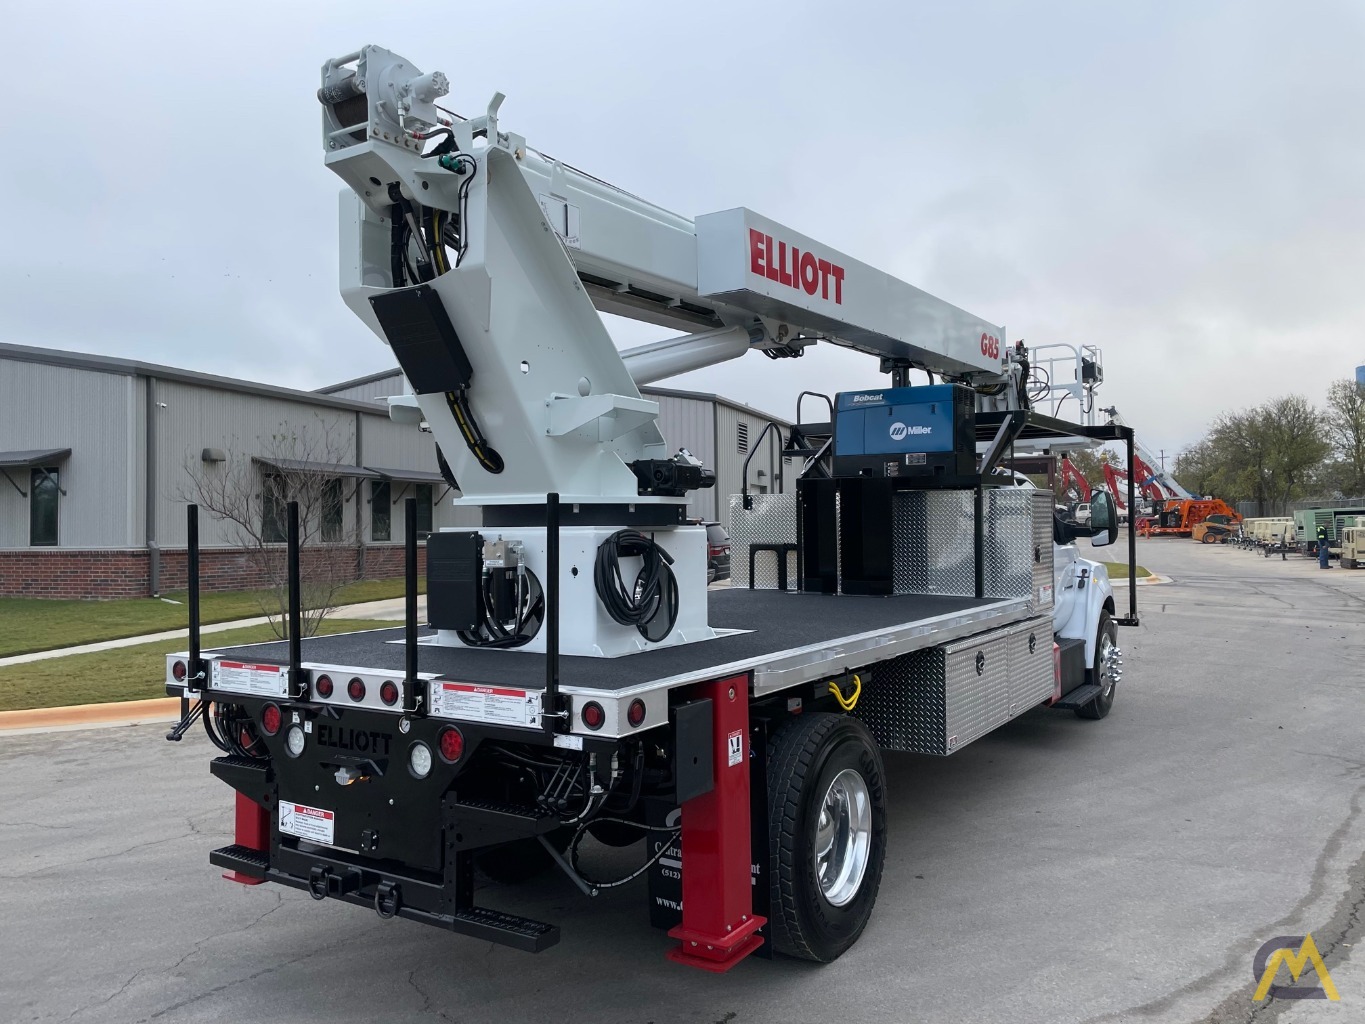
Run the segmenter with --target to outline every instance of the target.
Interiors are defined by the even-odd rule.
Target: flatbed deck
[[[712,628],[741,631],[720,638],[610,659],[560,657],[560,686],[565,692],[618,698],[753,671],[755,695],[849,670],[1027,617],[1026,599],[983,599],[930,595],[902,595],[886,597],[834,596],[736,588],[709,592],[709,615]],[[512,650],[485,650],[430,645],[433,632],[424,627],[419,648],[419,671],[462,682],[539,690],[545,685],[546,655]],[[303,666],[316,670],[344,668],[400,674],[404,667],[403,628],[305,638],[302,642]],[[288,643],[280,641],[238,647],[205,649],[204,656],[281,665],[288,664]]]

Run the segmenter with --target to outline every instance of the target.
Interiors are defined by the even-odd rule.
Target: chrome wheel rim
[[[1120,666],[1122,662],[1122,656],[1112,637],[1107,633],[1103,633],[1100,639],[1099,657],[1102,685],[1102,695],[1107,700],[1112,694],[1116,683],[1121,675]]]
[[[822,800],[815,827],[814,848],[815,869],[822,895],[833,906],[842,906],[850,902],[858,893],[870,858],[872,815],[869,793],[863,777],[855,770],[850,768],[839,772],[831,782]]]

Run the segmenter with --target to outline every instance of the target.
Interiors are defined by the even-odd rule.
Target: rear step
[[[1075,710],[1088,704],[1102,692],[1102,686],[1092,683],[1087,683],[1073,690],[1050,707],[1059,710]]]
[[[453,828],[458,822],[458,839],[453,842],[453,849],[473,849],[522,838],[532,838],[550,833],[562,824],[559,816],[521,806],[485,801],[463,801],[449,805],[450,823]]]
[[[514,915],[485,908],[474,907],[456,912],[448,927],[457,933],[514,947],[527,952],[540,952],[559,942],[560,931],[557,926]]]
[[[257,880],[264,880],[267,876],[269,861],[266,852],[236,844],[210,851],[209,859],[211,864]]]

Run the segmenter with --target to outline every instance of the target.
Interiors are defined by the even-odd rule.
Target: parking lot
[[[557,875],[488,895],[488,904],[562,925],[561,945],[535,957],[269,886],[246,888],[221,881],[206,852],[230,840],[232,793],[207,774],[211,749],[198,730],[180,745],[162,742],[163,726],[0,737],[0,1018],[23,1022],[400,1021],[728,1022],[933,1021],[973,1022],[1244,1021],[1252,1016],[1252,956],[1267,938],[1312,932],[1341,993],[1341,1002],[1272,1003],[1255,1020],[1365,1020],[1365,967],[1350,958],[1365,897],[1365,762],[1361,662],[1365,655],[1365,572],[1320,571],[1314,563],[1164,539],[1139,542],[1139,562],[1175,582],[1139,589],[1143,626],[1120,632],[1128,668],[1112,716],[1098,723],[1036,710],[948,759],[889,754],[892,835],[888,865],[873,922],[855,948],[829,967],[752,958],[724,977],[688,970],[663,959],[671,940],[647,925],[643,881],[590,901]]]

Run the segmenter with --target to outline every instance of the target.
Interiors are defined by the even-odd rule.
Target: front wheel
[[[767,773],[769,826],[770,931],[774,949],[788,956],[820,962],[832,962],[857,940],[869,920],[878,891],[884,863],[887,831],[883,765],[879,750],[865,726],[856,719],[831,713],[807,713],[796,717],[775,734],[770,744]]]
[[[1092,680],[1101,686],[1101,692],[1089,702],[1075,710],[1076,715],[1082,718],[1096,720],[1104,718],[1109,714],[1115,698],[1117,682],[1120,674],[1121,657],[1117,644],[1117,627],[1108,611],[1103,611],[1100,617],[1097,635],[1095,659],[1092,669]]]

